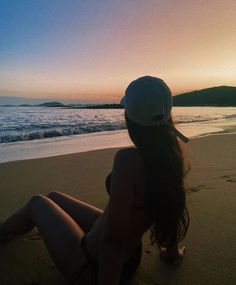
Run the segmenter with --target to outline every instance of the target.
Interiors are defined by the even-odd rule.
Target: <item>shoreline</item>
[[[45,139],[5,143],[0,144],[0,164],[9,162],[49,157],[93,151],[103,149],[124,147],[132,145],[126,129],[124,130],[109,131],[97,132],[88,134],[60,137],[49,139]],[[233,121],[230,125],[219,124],[221,125],[212,127],[211,131],[207,132],[204,128],[198,131],[199,133],[194,135],[193,131],[188,129],[190,124],[183,124],[177,125],[177,128],[192,140],[213,135],[230,134],[236,133],[236,127]],[[200,122],[197,126],[195,123],[196,128],[202,128],[202,124]]]

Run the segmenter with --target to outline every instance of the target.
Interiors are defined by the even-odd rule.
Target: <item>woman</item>
[[[141,240],[144,233],[149,229],[151,230],[151,243],[160,247],[161,257],[168,261],[178,263],[183,255],[184,248],[178,248],[178,242],[182,240],[187,232],[189,221],[188,214],[185,206],[184,171],[184,160],[177,136],[187,143],[188,139],[175,129],[171,117],[172,97],[168,86],[160,79],[148,76],[144,76],[134,81],[129,85],[121,102],[125,108],[125,118],[130,137],[134,144],[134,147],[122,149],[116,153],[112,171],[106,180],[106,186],[111,199],[104,211],[60,193],[52,192],[46,197],[42,195],[36,195],[24,206],[9,217],[0,227],[0,235],[2,239],[17,234],[25,233],[37,226],[52,258],[58,268],[65,276],[71,284],[86,284],[113,285],[122,283],[136,270],[141,258]]]

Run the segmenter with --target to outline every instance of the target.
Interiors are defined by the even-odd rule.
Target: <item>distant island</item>
[[[68,106],[63,104],[60,102],[55,101],[51,102],[47,102],[39,104],[22,104],[18,106],[22,107],[66,107]],[[14,106],[12,105],[4,105],[7,106]]]
[[[190,92],[173,96],[173,106],[208,106],[227,107],[231,107],[236,106],[236,87],[222,86],[217,87],[213,87],[195,91]],[[38,104],[26,104],[28,103],[23,104],[13,105],[9,104],[1,105],[7,107],[13,106],[30,107],[57,107],[75,109],[124,109],[120,104],[87,104],[83,103],[73,104],[64,104],[58,101],[53,101],[51,102],[45,102]]]
[[[219,87],[215,87],[199,90],[186,93],[174,96],[173,99],[173,105],[176,106],[212,106],[225,107],[236,106],[236,87],[220,86]]]
[[[81,106],[78,108],[83,109],[123,109],[124,107],[122,105],[118,104],[94,104],[96,105]]]
[[[47,102],[40,104],[39,104],[35,106],[44,107],[67,107],[67,105],[65,105],[60,102]]]

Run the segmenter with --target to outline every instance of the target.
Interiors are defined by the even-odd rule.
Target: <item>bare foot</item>
[[[180,248],[176,246],[177,247],[168,248],[162,247],[160,251],[160,257],[165,261],[172,264],[176,265],[180,263],[181,262],[185,252],[186,248],[185,246],[184,246]]]

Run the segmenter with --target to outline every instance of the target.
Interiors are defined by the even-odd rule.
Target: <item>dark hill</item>
[[[176,106],[219,106],[223,107],[230,106],[236,106],[236,87],[221,86],[219,87],[214,87],[200,90],[186,93],[174,96],[173,99],[173,105]]]
[[[35,106],[46,107],[65,107],[67,106],[59,102],[46,102],[41,104],[39,104]]]

